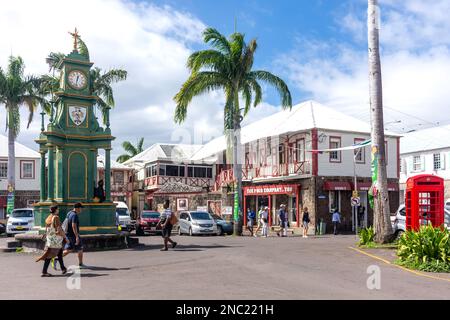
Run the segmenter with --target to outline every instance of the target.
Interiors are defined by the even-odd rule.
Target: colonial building
[[[445,181],[445,199],[450,198],[450,125],[448,125],[406,133],[401,140],[401,171],[400,178],[401,202],[404,203],[404,191],[406,187],[406,180],[410,177],[419,174],[434,174],[442,177]]]
[[[131,184],[133,176],[133,169],[129,167],[115,161],[111,160],[111,201],[120,201],[125,202],[130,209],[132,206],[132,191]],[[98,180],[104,180],[105,164],[105,159],[103,155],[98,155],[97,160],[98,176],[97,174]]]
[[[299,226],[303,207],[308,207],[313,225],[323,220],[331,230],[331,210],[337,208],[342,214],[343,228],[350,231],[354,225],[355,219],[352,215],[351,198],[355,173],[362,206],[365,208],[363,215],[358,218],[365,226],[373,223],[373,213],[368,204],[368,191],[371,185],[371,160],[370,147],[361,148],[359,153],[355,155],[357,150],[342,150],[330,152],[311,152],[312,150],[335,149],[353,145],[370,139],[371,128],[369,124],[312,101],[308,101],[293,107],[291,111],[282,111],[248,125],[241,130],[243,177],[244,207],[256,210],[265,205],[270,208],[270,223],[274,223],[279,204],[286,204],[289,212],[290,226]],[[223,205],[232,205],[231,189],[234,179],[231,165],[220,160],[226,159],[226,141],[223,135],[206,144],[191,157],[192,161],[206,160],[215,162],[215,179],[211,194],[229,194]],[[389,193],[391,212],[395,211],[399,202],[399,159],[400,135],[387,132],[385,143]]]
[[[39,153],[15,141],[15,177],[16,181],[15,202],[15,208],[28,207],[39,200],[40,180],[40,159],[41,157]],[[0,219],[4,219],[6,214],[7,198],[7,190],[8,146],[8,139],[5,135],[0,135]]]
[[[207,199],[214,184],[215,173],[213,164],[204,160],[194,161],[191,160],[192,155],[202,147],[201,145],[165,144],[158,143],[153,145],[141,153],[125,162],[124,165],[134,168],[135,172],[133,182],[133,204],[132,208],[139,213],[145,209],[159,209],[166,199],[172,201],[174,210],[196,210],[198,206],[207,206]],[[220,197],[220,195],[211,197]]]

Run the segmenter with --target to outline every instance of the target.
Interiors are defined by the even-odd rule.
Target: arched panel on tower
[[[75,151],[69,154],[68,161],[68,200],[87,201],[87,158],[85,154],[79,151]]]

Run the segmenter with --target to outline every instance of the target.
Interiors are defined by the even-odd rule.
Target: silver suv
[[[217,225],[215,221],[212,217],[208,212],[196,211],[182,211],[179,218],[179,222],[178,235],[187,234],[191,235],[206,234],[217,235]]]

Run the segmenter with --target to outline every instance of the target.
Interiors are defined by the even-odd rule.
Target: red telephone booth
[[[406,229],[418,231],[421,225],[426,225],[430,222],[435,228],[444,224],[444,180],[437,176],[424,174],[412,177],[407,180],[406,187],[405,203],[406,211]]]

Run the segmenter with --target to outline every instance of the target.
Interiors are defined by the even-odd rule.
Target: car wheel
[[[189,235],[192,236],[193,236],[192,228],[189,228]]]
[[[217,236],[221,236],[223,234],[223,230],[221,226],[217,226]]]

